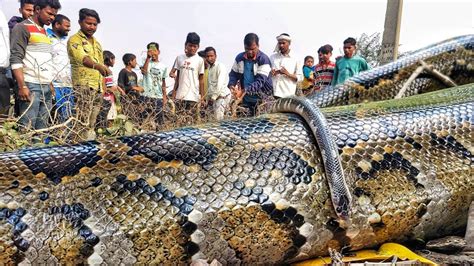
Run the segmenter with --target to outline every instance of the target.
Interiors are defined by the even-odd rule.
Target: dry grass
[[[153,102],[148,101],[144,102],[132,96],[127,95],[123,96],[116,94],[118,115],[114,120],[98,120],[93,126],[91,119],[99,108],[97,93],[87,88],[74,88],[75,103],[72,116],[64,122],[60,122],[58,110],[51,110],[49,120],[49,127],[37,130],[18,124],[18,118],[10,117],[0,120],[0,146],[4,146],[0,151],[12,150],[23,147],[51,144],[71,144],[89,140],[150,132],[169,130],[185,126],[195,125],[204,123],[215,122],[212,106],[200,107],[196,105],[195,109],[186,110],[181,106],[170,101],[164,108],[164,112],[159,112]],[[246,108],[240,107],[239,102],[233,99],[226,113],[226,119],[232,119],[247,116]],[[268,97],[258,106],[257,115],[267,113],[274,101],[273,97]],[[108,109],[101,108],[102,117],[107,115]],[[158,123],[157,117],[163,115],[164,123]]]

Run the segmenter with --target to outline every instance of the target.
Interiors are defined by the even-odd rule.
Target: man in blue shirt
[[[261,101],[263,96],[268,95],[272,95],[273,91],[272,82],[270,75],[271,69],[271,65],[269,57],[259,50],[259,37],[254,33],[248,33],[244,39],[244,47],[245,51],[236,56],[235,61],[229,74],[229,80],[228,87],[237,99],[242,99],[242,106],[248,109],[248,116],[255,116],[257,107]]]

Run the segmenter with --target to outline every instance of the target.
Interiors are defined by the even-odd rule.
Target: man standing
[[[48,36],[51,40],[52,44],[53,62],[56,69],[53,84],[55,91],[55,104],[59,114],[60,121],[63,122],[67,120],[72,113],[73,105],[73,96],[71,76],[71,69],[67,49],[67,37],[70,30],[70,19],[63,15],[58,14],[52,24],[52,28],[47,30]]]
[[[168,71],[166,65],[159,61],[160,50],[159,49],[159,44],[155,42],[152,42],[147,45],[147,56],[145,60],[141,64],[140,68],[143,75],[143,85],[144,91],[143,96],[147,97],[147,98],[152,100],[153,111],[156,115],[156,121],[157,125],[163,124],[163,106],[166,106],[167,102],[167,98],[166,85],[165,79],[168,74]]]
[[[9,21],[8,24],[9,29],[11,34],[11,32],[15,25],[33,16],[35,3],[35,0],[20,0],[20,5],[19,12],[21,15],[21,17],[17,16],[12,16]],[[10,66],[7,70],[7,77],[10,81],[10,85],[14,88],[15,98],[14,112],[15,116],[19,116],[19,98],[17,97],[18,91],[18,85],[14,79],[14,77]]]
[[[334,70],[334,74],[331,85],[335,85],[340,84],[351,77],[354,76],[363,71],[370,69],[365,59],[355,54],[356,48],[356,39],[349,37],[343,43],[344,56],[336,61],[336,66]]]
[[[302,68],[300,63],[292,53],[290,49],[291,37],[287,33],[283,33],[276,37],[278,43],[275,50],[275,53],[271,55],[270,59],[272,68],[271,72],[272,76],[274,95],[275,98],[283,98],[295,95],[297,82],[302,80]]]
[[[81,97],[88,92],[92,93],[93,102],[89,103],[92,107],[91,112],[84,116],[86,120],[81,122],[88,123],[90,129],[86,138],[91,139],[95,137],[94,131],[99,113],[102,107],[103,97],[103,77],[111,75],[111,71],[103,64],[103,51],[101,45],[95,37],[93,36],[97,29],[98,24],[101,22],[99,15],[95,10],[83,8],[79,12],[79,20],[80,30],[69,39],[67,45],[68,53],[71,65],[73,86],[77,89],[81,89],[81,93],[76,93],[77,97]],[[78,104],[86,99],[78,99]],[[105,122],[99,120],[99,124],[104,124]]]
[[[54,68],[52,64],[51,41],[47,36],[43,25],[50,25],[61,6],[58,0],[38,0],[36,2],[33,16],[15,26],[12,32],[10,45],[11,47],[11,56],[10,61],[12,70],[19,87],[18,93],[20,117],[19,123],[25,126],[30,126],[34,129],[46,128],[52,103],[52,95],[50,87],[54,74]]]
[[[245,51],[237,55],[229,75],[229,82],[228,86],[231,91],[238,100],[242,100],[242,106],[248,109],[248,116],[255,116],[258,104],[261,102],[263,96],[272,94],[273,90],[270,75],[271,68],[268,56],[259,50],[259,37],[254,33],[248,33],[244,39],[244,47]]]
[[[20,0],[20,6],[19,11],[22,16],[20,18],[19,16],[15,16],[11,17],[8,23],[8,24],[10,31],[14,28],[15,25],[33,16],[34,12],[35,0]]]
[[[323,46],[318,49],[318,53],[319,63],[315,67],[314,74],[315,72],[315,90],[319,90],[327,86],[331,85],[333,79],[335,64],[334,62],[330,61],[332,55],[333,47],[328,44]]]
[[[9,61],[10,59],[9,31],[7,23],[6,18],[2,10],[0,10],[0,115],[8,115],[8,111],[10,106],[10,86],[6,75],[7,69],[11,63]]]
[[[206,60],[209,66],[208,87],[208,97],[213,103],[214,114],[216,120],[221,120],[224,118],[226,110],[227,110],[231,99],[231,92],[227,86],[228,82],[228,76],[226,68],[222,63],[216,61],[216,50],[212,47],[207,47],[204,51],[206,56]]]

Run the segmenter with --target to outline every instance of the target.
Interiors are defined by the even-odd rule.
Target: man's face
[[[214,51],[208,51],[206,54],[206,60],[209,65],[213,65],[215,63],[216,59],[216,55]]]
[[[312,58],[308,58],[305,62],[305,66],[310,67],[312,67],[314,63],[314,60]]]
[[[244,45],[245,52],[247,56],[247,58],[252,59],[256,56],[259,50],[259,46],[254,42],[248,46]]]
[[[79,21],[79,24],[82,32],[88,37],[92,37],[95,32],[96,32],[98,23],[95,17],[87,16],[83,21]]]
[[[290,42],[286,40],[279,40],[278,43],[278,47],[281,53],[283,54],[287,54],[289,50]]]
[[[185,46],[185,52],[186,56],[191,57],[189,56],[194,56],[197,52],[199,48],[199,46],[198,44],[186,43]]]
[[[35,10],[35,12],[38,16],[38,22],[43,25],[50,25],[51,23],[54,19],[56,15],[58,10],[49,6],[45,6],[47,7],[40,9],[38,6]]]
[[[32,16],[33,16],[34,12],[34,5],[32,4],[24,4],[24,6],[19,9],[19,10],[22,15],[23,19],[26,19]]]
[[[53,25],[53,30],[61,36],[59,37],[63,37],[67,36],[70,30],[70,21],[69,21],[65,19],[60,23],[55,23],[57,24]]]
[[[325,63],[329,62],[332,55],[332,54],[333,53],[329,52],[325,54],[326,53],[319,52],[318,54],[319,62],[321,63]]]
[[[351,43],[347,43],[343,45],[343,49],[345,57],[350,58],[352,57],[355,51],[355,45],[349,44]]]

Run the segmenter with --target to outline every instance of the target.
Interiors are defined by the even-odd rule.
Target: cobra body
[[[256,118],[222,122],[165,132],[83,143],[75,145],[30,149],[0,154],[0,259],[1,263],[62,264],[184,264],[200,258],[231,264],[277,263],[295,261],[326,254],[329,247],[337,249],[348,246],[355,250],[389,241],[401,241],[411,238],[428,238],[462,230],[466,223],[467,209],[474,196],[473,160],[474,84],[459,87],[405,99],[323,109],[325,132],[318,142],[315,135],[316,128],[306,123],[300,115],[280,113],[270,114]],[[349,193],[351,201],[350,226],[341,226],[336,212],[319,142],[327,140],[328,134],[332,138],[346,183],[341,194]]]
[[[394,62],[363,72],[358,75],[351,78],[344,83],[333,87],[328,87],[312,95],[310,98],[317,106],[322,107],[335,106],[360,103],[369,101],[393,99],[401,89],[410,76],[419,65],[420,59],[431,65],[441,73],[449,77],[458,85],[470,83],[474,82],[474,35],[466,35],[449,39],[415,51]],[[407,96],[438,90],[446,87],[442,82],[425,73],[415,79],[408,88],[405,94]]]

